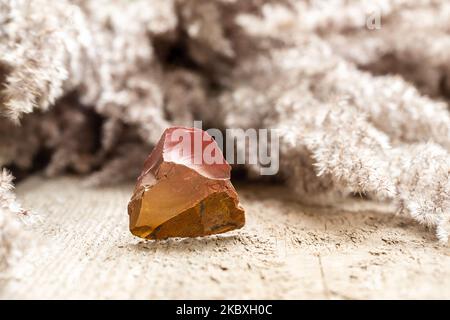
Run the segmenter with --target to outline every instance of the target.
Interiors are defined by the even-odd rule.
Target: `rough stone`
[[[133,195],[128,206],[128,210],[130,221],[130,230],[134,235],[148,239],[163,239],[171,237],[195,237],[221,233],[240,228],[244,225],[245,221],[244,211],[240,205],[236,191],[230,181],[230,174],[231,168],[224,158],[220,149],[213,138],[200,129],[181,127],[172,127],[165,130],[160,140],[146,161],[142,172],[138,179]]]

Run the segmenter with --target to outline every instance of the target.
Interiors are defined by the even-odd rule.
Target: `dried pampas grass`
[[[0,173],[0,274],[12,263],[16,260],[24,243],[25,233],[23,230],[23,222],[19,219],[29,214],[23,209],[17,201],[13,193],[13,177],[7,170],[3,169]]]

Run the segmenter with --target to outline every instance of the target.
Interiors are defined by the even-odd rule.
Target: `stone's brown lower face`
[[[143,171],[138,180],[132,197],[128,206],[130,221],[130,230],[134,235],[148,239],[163,239],[171,237],[195,237],[221,233],[240,228],[245,224],[245,218],[244,211],[240,205],[237,194],[230,181],[230,173],[231,169],[214,140],[205,132],[200,129],[177,127],[167,129],[145,163]],[[222,163],[207,164],[194,161],[194,157],[185,152],[181,154],[177,144],[178,140],[174,141],[175,134],[179,137],[180,133],[183,137],[191,139],[193,148],[193,141],[199,134],[202,140],[200,152],[206,148],[222,158]]]

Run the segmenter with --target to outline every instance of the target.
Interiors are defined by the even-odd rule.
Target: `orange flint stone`
[[[195,237],[221,233],[240,228],[245,224],[244,210],[239,204],[238,196],[230,181],[230,174],[231,168],[224,158],[214,139],[201,129],[181,127],[172,127],[165,130],[160,140],[144,164],[143,171],[139,177],[132,197],[128,205],[130,231],[136,236],[147,239],[163,239],[171,237]]]

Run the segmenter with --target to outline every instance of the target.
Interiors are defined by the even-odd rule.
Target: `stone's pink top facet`
[[[185,166],[210,179],[217,179],[221,180],[230,178],[231,167],[224,158],[222,152],[213,138],[206,132],[198,128],[178,127],[172,127],[165,130],[160,140],[145,163],[143,172],[138,181],[142,184],[147,184],[144,177],[150,172],[157,176],[165,173],[157,172],[162,162],[175,163]],[[147,182],[151,185],[151,180]]]

